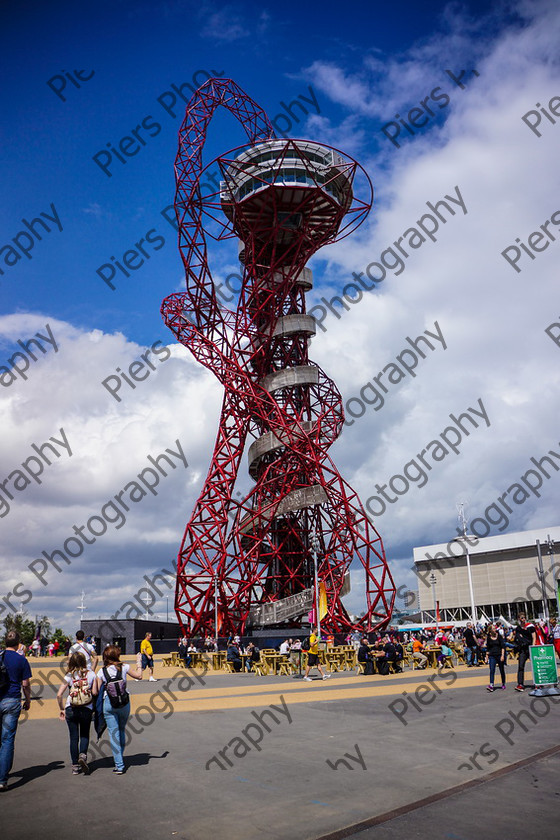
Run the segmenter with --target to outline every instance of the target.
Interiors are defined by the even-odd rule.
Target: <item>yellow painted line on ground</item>
[[[131,695],[131,710],[133,715],[139,707],[149,707],[154,713],[167,713],[172,705],[175,712],[193,712],[265,707],[279,702],[280,695],[284,695],[288,703],[302,703],[360,699],[400,695],[404,691],[412,695],[419,684],[425,685],[427,680],[419,678],[418,682],[384,685],[380,683],[374,686],[361,681],[357,686],[354,678],[353,686],[346,685],[350,680],[338,680],[334,683],[327,684],[317,681],[315,686],[300,682],[294,683],[282,682],[265,685],[254,686],[252,691],[239,687],[224,688],[218,691],[210,689],[190,689],[186,697],[180,697],[173,702],[165,691],[163,695],[167,701],[164,708],[150,705],[151,692]],[[35,720],[54,718],[58,716],[58,705],[55,698],[42,700],[42,705],[33,700],[29,720]],[[480,675],[457,680],[452,685],[440,680],[431,685],[435,694],[460,687],[473,687],[486,685],[486,676]],[[158,704],[163,700],[159,694],[157,700]],[[346,687],[338,688],[343,681]]]

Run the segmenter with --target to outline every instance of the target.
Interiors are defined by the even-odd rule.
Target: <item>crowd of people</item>
[[[363,636],[352,632],[345,641],[356,646],[358,662],[363,663],[363,674],[401,672],[406,652],[418,668],[427,668],[426,648],[437,648],[437,668],[442,669],[447,659],[460,651],[468,668],[489,665],[488,692],[496,691],[495,678],[499,672],[502,691],[506,686],[505,669],[509,653],[517,654],[517,691],[525,691],[525,669],[531,646],[552,643],[560,660],[560,626],[554,617],[549,624],[543,621],[528,621],[524,614],[520,614],[515,626],[502,621],[492,622],[485,625],[468,622],[464,628],[425,630],[419,632],[395,631],[380,635],[373,632]],[[79,629],[74,644],[68,644],[66,673],[57,693],[60,720],[67,724],[73,775],[90,774],[87,758],[91,724],[94,723],[98,738],[107,728],[114,761],[113,773],[121,775],[126,771],[123,756],[126,724],[130,713],[130,698],[126,685],[129,678],[140,680],[147,669],[150,681],[155,681],[151,633],[147,632],[137,656],[136,667],[121,662],[119,647],[113,644],[104,648],[100,669],[95,646]],[[4,650],[0,651],[0,791],[5,790],[13,761],[15,737],[21,710],[29,711],[31,669],[27,657],[31,652],[26,650],[16,629],[6,633]],[[316,667],[323,680],[331,676],[323,671],[319,658],[319,632],[315,626],[308,638],[283,640],[279,646],[279,653],[301,660],[301,651],[308,652],[304,680],[310,680],[310,670]],[[238,673],[244,667],[250,672],[260,660],[260,650],[252,640],[243,648],[240,637],[231,635],[227,640],[226,659]],[[190,667],[193,652],[217,650],[216,640],[207,636],[199,647],[185,637],[179,640],[179,653],[186,667]]]
[[[487,689],[490,693],[496,690],[495,675],[498,669],[501,681],[501,690],[505,689],[506,683],[505,668],[507,664],[508,653],[517,655],[517,679],[515,690],[521,692],[525,690],[525,669],[529,656],[530,647],[534,645],[553,644],[557,656],[560,660],[560,626],[556,618],[552,618],[548,624],[544,620],[528,621],[525,614],[520,613],[516,624],[512,625],[502,621],[491,622],[487,624],[468,622],[464,628],[432,631],[426,629],[420,633],[404,634],[404,642],[411,652],[413,660],[422,668],[427,667],[427,657],[423,651],[429,644],[441,648],[438,658],[438,667],[442,667],[446,657],[451,656],[459,650],[463,653],[467,667],[472,668],[489,665],[489,681]]]
[[[72,648],[73,644],[70,638],[66,636],[61,642],[57,637],[50,640],[43,636],[34,639],[27,647],[20,641],[20,648],[19,652],[32,657],[42,657],[47,656],[52,657],[56,657],[60,655],[69,656]],[[95,648],[95,637],[89,635],[86,640],[87,644]],[[86,634],[82,634],[83,640]]]

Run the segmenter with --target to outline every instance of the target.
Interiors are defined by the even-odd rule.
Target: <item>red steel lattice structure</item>
[[[221,634],[244,631],[251,607],[290,596],[313,586],[313,539],[318,556],[318,577],[326,587],[328,611],[321,624],[326,631],[370,630],[388,624],[396,594],[380,536],[369,521],[356,494],[340,476],[327,451],[341,432],[344,417],[340,392],[320,367],[308,358],[308,341],[315,332],[314,318],[306,313],[305,293],[312,287],[312,275],[306,264],[313,252],[356,229],[371,207],[371,182],[355,161],[331,148],[311,141],[277,140],[267,116],[232,79],[210,79],[192,96],[180,132],[176,165],[176,215],[179,228],[179,246],[186,273],[186,292],[169,295],[162,304],[162,316],[177,338],[224,386],[223,406],[210,469],[183,538],[178,558],[175,609],[180,622],[188,634],[213,634],[216,597]],[[216,159],[222,178],[219,190],[205,197],[201,195],[202,154],[210,121],[220,105],[234,115],[245,129],[248,144]],[[206,235],[218,240],[237,236],[243,280],[236,311],[221,308],[207,260]],[[354,561],[365,571],[366,613],[356,624],[351,621],[340,599],[345,575]],[[234,499],[234,488],[247,440],[255,438],[248,450],[249,472],[255,484],[245,498]],[[369,199],[356,199],[353,186],[358,170],[365,176]]]

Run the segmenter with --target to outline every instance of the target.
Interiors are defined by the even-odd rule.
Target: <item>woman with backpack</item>
[[[97,684],[98,692],[103,694],[102,706],[103,712],[109,735],[115,766],[112,772],[121,775],[125,772],[123,753],[125,742],[125,730],[130,711],[130,699],[126,686],[128,674],[136,680],[142,680],[142,668],[139,661],[141,654],[137,654],[137,665],[135,670],[128,665],[120,662],[120,647],[113,645],[108,645],[103,652],[103,667],[97,672]]]
[[[82,772],[86,775],[90,773],[87,761],[87,753],[89,745],[89,735],[93,712],[93,702],[98,690],[95,673],[87,667],[86,659],[83,653],[75,652],[70,656],[64,681],[60,686],[57,695],[57,699],[60,711],[59,718],[66,721],[69,732],[72,767],[72,774],[77,775]],[[68,689],[68,696],[63,707],[63,696]]]

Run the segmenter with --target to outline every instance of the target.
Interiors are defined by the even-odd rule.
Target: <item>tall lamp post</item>
[[[429,579],[432,589],[433,598],[434,618],[436,625],[436,635],[439,629],[439,624],[437,616],[437,611],[436,592],[435,587],[437,580],[435,575],[433,571]]]
[[[218,650],[218,577],[216,572],[213,577],[214,589],[214,616],[215,638],[215,645],[216,653]]]
[[[536,539],[536,543],[538,566],[537,573],[541,586],[543,609],[543,616],[547,626],[549,623],[549,613],[545,577],[543,566],[542,556],[540,544],[540,540]]]
[[[560,580],[555,573],[554,552],[554,542],[548,534],[547,537],[547,547],[549,555],[551,571],[552,583],[554,587],[557,605],[557,610],[559,621],[560,619]]]
[[[312,532],[311,543],[314,568],[315,607],[315,615],[317,630],[317,636],[320,637],[320,621],[319,598],[318,566],[318,558],[319,542],[315,531]]]
[[[466,555],[467,575],[468,579],[471,608],[471,619],[475,627],[477,620],[476,614],[476,610],[474,598],[474,593],[471,568],[470,562],[469,545],[467,538],[467,525],[464,513],[464,503],[459,504],[459,520],[461,524],[463,538]]]

